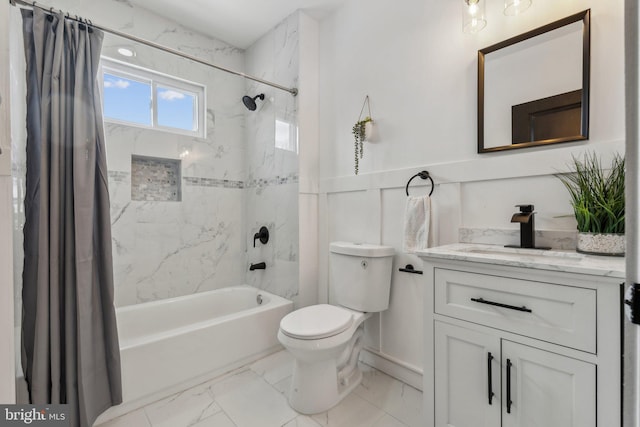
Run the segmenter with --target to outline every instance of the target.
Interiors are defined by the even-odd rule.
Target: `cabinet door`
[[[435,349],[435,427],[496,427],[500,425],[500,343],[499,338],[441,322],[436,321],[434,329]],[[491,389],[492,397],[488,396]]]
[[[596,369],[594,365],[557,354],[504,340],[502,341],[503,390],[502,413],[503,427],[596,427]]]

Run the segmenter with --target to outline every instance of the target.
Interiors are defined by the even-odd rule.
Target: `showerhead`
[[[253,97],[247,96],[243,96],[242,100],[245,106],[251,111],[255,111],[257,107],[255,100],[259,98],[260,100],[264,100],[265,96],[264,94],[259,94],[252,98]]]

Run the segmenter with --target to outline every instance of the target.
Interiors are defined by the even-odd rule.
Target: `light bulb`
[[[463,0],[463,32],[468,33],[476,33],[483,29],[486,25],[484,0]]]
[[[519,14],[523,12],[531,6],[533,0],[505,0],[504,10],[504,14],[510,16],[514,16]]]

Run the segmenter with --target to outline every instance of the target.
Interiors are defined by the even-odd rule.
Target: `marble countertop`
[[[546,250],[511,248],[507,248],[497,245],[462,243],[453,244],[416,251],[416,255],[427,258],[467,261],[487,264],[512,266],[526,268],[612,277],[625,279],[625,259],[621,257],[612,257],[587,255],[568,250]]]

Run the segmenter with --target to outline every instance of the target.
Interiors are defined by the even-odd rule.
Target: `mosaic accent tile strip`
[[[132,156],[131,171],[131,199],[137,201],[181,201],[181,164],[180,160],[138,156]]]
[[[108,171],[108,179],[118,183],[127,182],[130,176],[130,172],[118,171]]]
[[[244,183],[241,181],[236,181],[220,179],[209,178],[193,177],[184,177],[183,179],[185,184],[190,186],[211,187],[235,188],[240,189],[244,188]]]
[[[268,179],[253,179],[247,182],[221,179],[198,177],[182,177],[182,181],[183,185],[198,187],[208,187],[231,188],[239,189],[250,188],[260,188],[268,186],[298,183],[299,179],[298,174],[294,173],[282,177],[278,176]],[[108,175],[109,179],[115,182],[128,182],[131,173],[120,171],[108,171]]]
[[[280,185],[298,183],[299,181],[299,177],[297,173],[292,173],[285,176],[276,176],[272,178],[266,179],[252,179],[245,183],[245,188],[257,188],[275,185]]]

